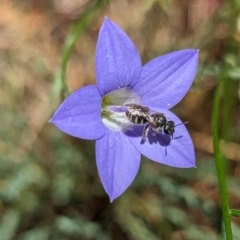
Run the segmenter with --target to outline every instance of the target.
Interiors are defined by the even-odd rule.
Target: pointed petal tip
[[[48,122],[49,123],[55,124],[57,120],[56,117],[55,113],[53,116]]]
[[[193,58],[194,57],[198,58],[199,54],[199,51],[201,50],[197,49],[192,49],[193,54]]]
[[[142,71],[141,77],[133,89],[141,98],[142,104],[151,107],[155,106],[164,108],[169,109],[173,107],[182,100],[191,87],[193,83],[194,79],[196,75],[199,58],[199,49],[187,48],[189,49],[184,49],[165,54],[159,57],[154,58],[143,66]]]
[[[183,52],[188,53],[192,54],[192,56],[198,55],[200,50],[198,49],[191,48],[187,48],[187,49],[178,50],[174,52],[173,53],[177,52],[175,53],[179,52],[177,53],[185,53]]]
[[[112,202],[113,204],[113,200],[114,201],[123,194],[118,195],[114,194],[109,194],[108,192],[109,199],[111,204]]]
[[[101,117],[101,104],[102,98],[96,85],[88,85],[78,90],[73,93],[67,98],[64,101],[58,108],[55,112],[52,117],[49,121],[62,131],[72,136],[83,139],[95,140],[101,138],[105,133],[106,128],[103,123]]]
[[[140,56],[136,47],[132,41],[127,34],[123,31],[121,27],[117,25],[114,21],[110,20],[106,15],[104,20],[99,32],[96,50],[96,62],[95,67],[96,73],[96,77],[98,88],[101,94],[104,95],[116,89],[120,88],[131,87],[135,85],[139,79],[141,74],[142,66]]]
[[[107,130],[104,137],[96,141],[96,159],[98,172],[105,191],[108,195],[111,203],[120,196],[124,193],[134,180],[136,176],[139,169],[140,163],[140,154],[130,142],[128,136],[122,133],[118,133]]]
[[[107,15],[106,17],[105,15],[103,25],[106,24],[112,23],[112,22]]]
[[[196,54],[199,55],[200,49],[194,49]]]
[[[191,48],[187,49],[179,50],[180,51],[186,51],[190,52],[194,55],[198,55],[200,50],[198,49]]]
[[[195,164],[195,163],[185,168],[195,168],[196,169],[197,168]]]

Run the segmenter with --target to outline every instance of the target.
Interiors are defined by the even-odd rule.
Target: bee
[[[153,136],[156,136],[156,134],[161,134],[163,133],[169,135],[173,138],[173,135],[175,131],[175,127],[182,124],[186,124],[187,122],[182,123],[175,125],[174,121],[168,121],[166,117],[165,117],[163,113],[157,113],[159,112],[152,113],[152,111],[148,107],[137,104],[125,104],[126,108],[127,106],[126,116],[131,123],[138,125],[145,125],[143,130],[142,139],[146,140],[147,137],[150,129]]]

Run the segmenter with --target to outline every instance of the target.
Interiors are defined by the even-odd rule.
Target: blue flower
[[[73,136],[84,139],[96,140],[96,159],[99,175],[105,190],[112,201],[121,195],[133,181],[139,169],[141,154],[154,161],[174,167],[184,168],[195,167],[195,156],[193,144],[189,134],[184,124],[177,126],[173,138],[166,134],[148,135],[148,139],[143,142],[142,137],[143,126],[129,124],[124,111],[114,110],[114,106],[123,106],[127,103],[137,103],[148,107],[153,110],[164,114],[166,118],[173,121],[177,124],[181,123],[180,119],[173,113],[168,110],[177,104],[189,90],[195,77],[198,59],[198,50],[188,49],[174,52],[155,58],[143,66],[138,52],[134,44],[122,29],[106,17],[100,30],[96,50],[96,77],[97,85],[91,85],[83,87],[75,92],[66,99],[57,110],[51,120],[62,131]]]

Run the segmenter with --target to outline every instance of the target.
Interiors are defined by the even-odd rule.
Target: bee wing
[[[160,114],[164,115],[164,114],[159,112],[152,109],[149,109],[149,111],[151,115],[154,114]]]
[[[123,105],[127,107],[129,111],[136,111],[148,113],[150,112],[150,109],[147,107],[139,104],[131,103],[126,103],[128,104]]]

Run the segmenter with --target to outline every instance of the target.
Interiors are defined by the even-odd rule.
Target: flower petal
[[[102,122],[101,117],[101,103],[102,99],[100,94],[96,85],[89,85],[78,90],[68,97],[60,106],[55,113],[53,117],[50,121],[54,124],[61,130],[66,133],[75,137],[92,140],[97,139],[103,136],[106,129]]]
[[[141,98],[141,103],[148,106],[152,106],[169,109],[176,105],[185,95],[188,91],[192,84],[196,73],[198,60],[198,50],[188,49],[163,55],[152,60],[143,66],[141,78],[140,79],[133,89]]]
[[[151,132],[149,132],[147,140],[143,142],[142,138],[143,126],[138,127],[137,125],[133,130],[129,130],[125,133],[128,135],[131,142],[141,154],[152,160],[169,166],[182,168],[186,168],[195,167],[195,158],[194,147],[190,136],[184,124],[182,125],[176,126],[174,135],[172,140],[170,135],[162,134],[157,134],[156,136],[152,136]],[[182,122],[175,114],[167,110],[159,109],[153,109],[162,113],[166,116],[168,120],[174,121],[176,125]]]
[[[141,61],[139,54],[135,46],[131,40],[123,30],[110,20],[106,18],[100,30],[97,44],[96,53],[96,72],[97,84],[99,88],[100,93],[103,95],[115,89],[134,86],[140,77],[142,68]]]
[[[134,179],[138,171],[140,163],[140,154],[133,146],[129,141],[128,137],[121,132],[115,132],[107,130],[103,138],[97,140],[96,145],[96,155],[98,171],[105,190],[108,194],[110,198],[111,202],[118,197],[127,189]]]

